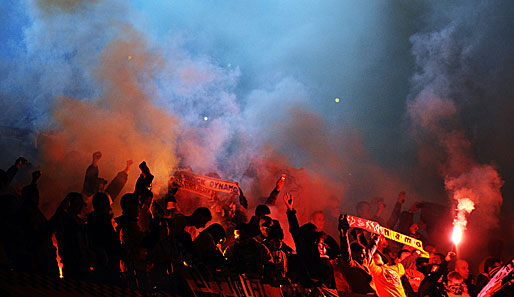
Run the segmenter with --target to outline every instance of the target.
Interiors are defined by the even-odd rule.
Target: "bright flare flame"
[[[455,225],[453,229],[452,240],[452,242],[456,245],[458,245],[460,242],[462,238],[463,231],[461,227],[459,225]]]
[[[454,226],[452,236],[452,242],[456,245],[458,245],[462,239],[463,232],[466,228],[467,224],[467,217],[474,209],[474,203],[471,199],[467,198],[459,198],[458,201],[457,210],[457,214],[454,220],[453,224]]]

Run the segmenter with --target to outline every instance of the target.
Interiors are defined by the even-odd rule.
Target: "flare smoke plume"
[[[335,229],[339,212],[354,213],[356,201],[384,196],[387,207],[383,216],[388,217],[398,192],[405,189],[408,203],[418,201],[449,202],[444,191],[448,191],[451,201],[467,196],[477,207],[469,217],[471,227],[474,220],[484,222],[478,229],[497,226],[503,180],[512,182],[514,174],[511,136],[514,87],[513,4],[507,0],[430,4],[400,1],[328,1],[321,4],[310,1],[259,1],[251,4],[168,1],[108,0],[86,1],[35,0],[19,1],[8,0],[0,9],[0,23],[7,41],[0,44],[0,107],[5,115],[0,121],[5,130],[32,131],[26,138],[16,136],[24,146],[13,144],[11,135],[2,135],[2,167],[19,155],[27,155],[43,172],[41,187],[43,209],[50,215],[67,191],[79,191],[92,153],[101,150],[100,176],[109,180],[125,166],[125,160],[146,161],[156,177],[155,191],[158,195],[174,166],[190,166],[197,173],[218,172],[223,179],[241,181],[252,208],[270,192],[281,173],[289,174],[284,191],[294,191],[300,221],[305,223],[313,210],[325,210],[328,228]],[[125,191],[131,191],[139,169],[133,167]],[[279,199],[276,211],[283,213],[283,205]],[[38,146],[33,152],[34,134]]]
[[[457,212],[454,224],[460,226],[464,232],[467,222],[467,217],[474,207],[463,208],[463,205],[475,205],[476,210],[469,218],[474,221],[474,237],[486,235],[488,231],[498,226],[500,210],[503,200],[501,190],[503,183],[495,163],[481,161],[471,139],[477,138],[477,132],[469,129],[468,115],[469,109],[485,98],[494,98],[495,93],[484,84],[485,79],[478,77],[480,70],[492,70],[488,66],[480,65],[476,59],[483,53],[483,44],[488,39],[487,32],[492,29],[491,19],[485,19],[493,10],[491,1],[483,1],[475,10],[466,6],[465,11],[475,13],[478,17],[478,21],[467,18],[465,13],[459,14],[450,22],[437,30],[413,35],[411,40],[418,70],[412,79],[413,86],[408,108],[414,134],[420,147],[420,160],[438,164],[436,168],[444,180],[445,187],[451,199],[455,201]],[[489,116],[484,116],[477,124],[489,125]],[[425,162],[424,167],[429,168],[434,165]],[[485,243],[474,241],[474,245],[479,246]]]

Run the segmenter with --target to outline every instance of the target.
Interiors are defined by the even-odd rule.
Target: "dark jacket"
[[[431,273],[426,277],[424,279],[421,283],[418,292],[418,296],[421,297],[429,296],[430,297],[439,297],[446,296],[442,287],[442,282],[439,280],[448,273],[448,261],[443,260],[439,266],[437,270]]]
[[[316,227],[314,224],[310,223],[305,224],[300,227],[296,216],[296,212],[294,209],[291,211],[287,211],[287,215],[289,224],[289,230],[294,240],[299,261],[296,273],[299,281],[305,286],[312,286],[316,284],[323,284],[329,288],[336,288],[335,280],[332,266],[327,258],[321,258],[318,250],[317,243],[323,233],[316,231]]]
[[[128,174],[124,171],[120,171],[107,187],[104,191],[109,194],[113,202],[115,200],[118,195],[119,195],[126,183],[128,179]]]
[[[91,165],[87,168],[86,172],[83,187],[83,192],[88,196],[90,196],[100,191],[101,186],[105,184],[106,184],[106,180],[98,177],[99,173],[98,167],[93,165]]]
[[[118,235],[112,224],[112,215],[106,214],[101,214],[95,211],[93,211],[88,217],[88,233],[92,249],[96,256],[96,262],[94,266],[99,267],[115,267],[119,269],[119,265],[121,248],[120,240]]]
[[[90,260],[89,256],[90,254],[86,225],[84,221],[77,216],[73,216],[62,210],[58,208],[58,210],[51,220],[52,225],[56,231],[55,236],[57,240],[59,255],[63,264],[63,273],[64,277],[75,278],[82,278],[89,274]]]

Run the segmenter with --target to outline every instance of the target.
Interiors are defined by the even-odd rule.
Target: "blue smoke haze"
[[[310,162],[323,160],[323,152],[307,153],[294,141],[275,139],[289,134],[290,123],[295,121],[293,109],[307,110],[324,120],[323,142],[329,142],[335,137],[333,152],[343,155],[345,160],[352,159],[348,135],[338,131],[357,131],[369,156],[364,159],[397,176],[425,199],[445,195],[441,176],[436,167],[426,168],[418,164],[418,145],[411,135],[414,128],[407,114],[408,103],[431,81],[423,82],[423,59],[430,56],[445,75],[460,121],[459,125],[473,144],[474,157],[481,163],[496,163],[506,184],[504,190],[511,197],[514,178],[514,164],[510,150],[514,146],[512,134],[514,43],[514,5],[509,1],[467,1],[426,3],[419,1],[137,1],[108,0],[80,1],[68,11],[51,5],[60,1],[33,0],[29,1],[2,0],[0,15],[1,38],[0,49],[0,107],[4,113],[0,125],[33,130],[50,130],[54,128],[50,116],[57,96],[68,96],[79,100],[90,101],[102,96],[105,85],[95,74],[104,45],[123,36],[128,24],[141,33],[149,49],[163,57],[162,67],[156,70],[147,91],[156,103],[181,119],[184,125],[202,128],[199,138],[201,143],[215,153],[215,161],[229,161],[231,169],[219,165],[203,166],[203,170],[222,170],[232,177],[240,175],[261,144],[272,142],[283,153],[292,156],[293,165],[300,167]],[[432,33],[441,34],[453,29],[450,37],[442,42],[425,37]],[[357,162],[335,174],[345,174],[359,166]],[[5,150],[3,157],[17,154]],[[179,146],[179,154],[188,150]]]

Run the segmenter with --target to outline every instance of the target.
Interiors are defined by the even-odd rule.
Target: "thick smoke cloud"
[[[98,76],[104,82],[105,94],[91,102],[80,101],[65,97],[58,98],[53,111],[53,122],[56,127],[52,134],[42,139],[43,167],[54,169],[46,172],[52,179],[42,184],[43,189],[47,189],[48,193],[57,196],[63,192],[55,191],[55,184],[67,184],[79,190],[82,179],[77,173],[77,165],[86,166],[91,159],[91,152],[100,150],[105,156],[100,165],[101,177],[110,178],[123,169],[126,160],[146,160],[156,177],[155,184],[157,193],[160,187],[166,188],[170,169],[175,167],[177,163],[175,151],[177,121],[164,110],[157,108],[144,90],[143,85],[148,85],[154,68],[159,68],[160,57],[148,52],[144,41],[134,32],[127,30],[124,35],[106,45],[104,51],[100,56],[101,65],[98,69]],[[136,175],[132,174],[129,184],[134,184]],[[69,167],[70,171],[60,169]]]
[[[0,44],[0,69],[5,75],[0,78],[0,106],[6,115],[0,119],[1,126],[33,132],[24,139],[28,147],[11,145],[7,138],[2,138],[3,156],[13,158],[19,154],[34,156],[32,163],[41,165],[48,186],[58,179],[60,193],[41,200],[58,202],[66,191],[79,189],[92,152],[101,150],[105,153],[100,165],[100,176],[110,179],[131,158],[137,163],[146,159],[162,185],[173,166],[190,166],[198,173],[218,172],[224,178],[242,182],[253,206],[270,191],[281,172],[289,174],[286,190],[294,191],[301,220],[305,222],[312,210],[326,210],[328,228],[334,229],[339,210],[353,213],[356,201],[379,196],[386,198],[386,218],[399,191],[406,190],[408,204],[418,200],[448,203],[448,194],[464,188],[473,189],[478,207],[469,219],[472,226],[475,214],[487,217],[488,227],[496,224],[493,216],[501,203],[500,190],[514,193],[509,183],[514,175],[512,148],[513,48],[512,4],[507,1],[484,1],[480,3],[425,4],[414,1],[327,1],[322,4],[310,1],[261,1],[252,3],[189,1],[54,1],[34,0],[12,4],[1,21],[9,33],[8,42]],[[138,170],[134,167],[128,184],[133,184]],[[38,135],[38,148],[33,152],[34,135]],[[277,211],[284,212],[280,200]]]
[[[18,48],[18,63],[8,64],[8,78],[2,81],[5,98],[17,98],[17,103],[1,100],[11,115],[2,119],[6,126],[27,128],[37,130],[41,167],[45,168],[46,181],[41,184],[46,197],[61,197],[68,191],[81,189],[84,169],[90,161],[92,152],[102,150],[104,157],[100,165],[100,176],[109,179],[124,167],[126,160],[132,159],[137,163],[145,159],[156,176],[154,191],[165,190],[170,171],[182,161],[199,171],[216,170],[216,159],[228,136],[229,115],[238,115],[238,108],[233,101],[235,97],[230,91],[238,74],[237,70],[225,71],[203,57],[193,58],[178,46],[156,47],[148,42],[143,33],[134,29],[129,19],[133,20],[127,5],[117,1],[90,2],[83,1],[79,10],[66,10],[50,5],[43,10],[39,7],[41,3],[26,3],[33,21],[25,31],[25,50]],[[210,108],[218,111],[209,113],[218,118],[197,127],[190,126],[194,119],[198,119]],[[133,185],[138,170],[134,169],[128,185]],[[47,209],[50,213],[60,198],[55,198]],[[177,139],[183,140],[177,148]],[[182,151],[181,160],[176,158]]]

